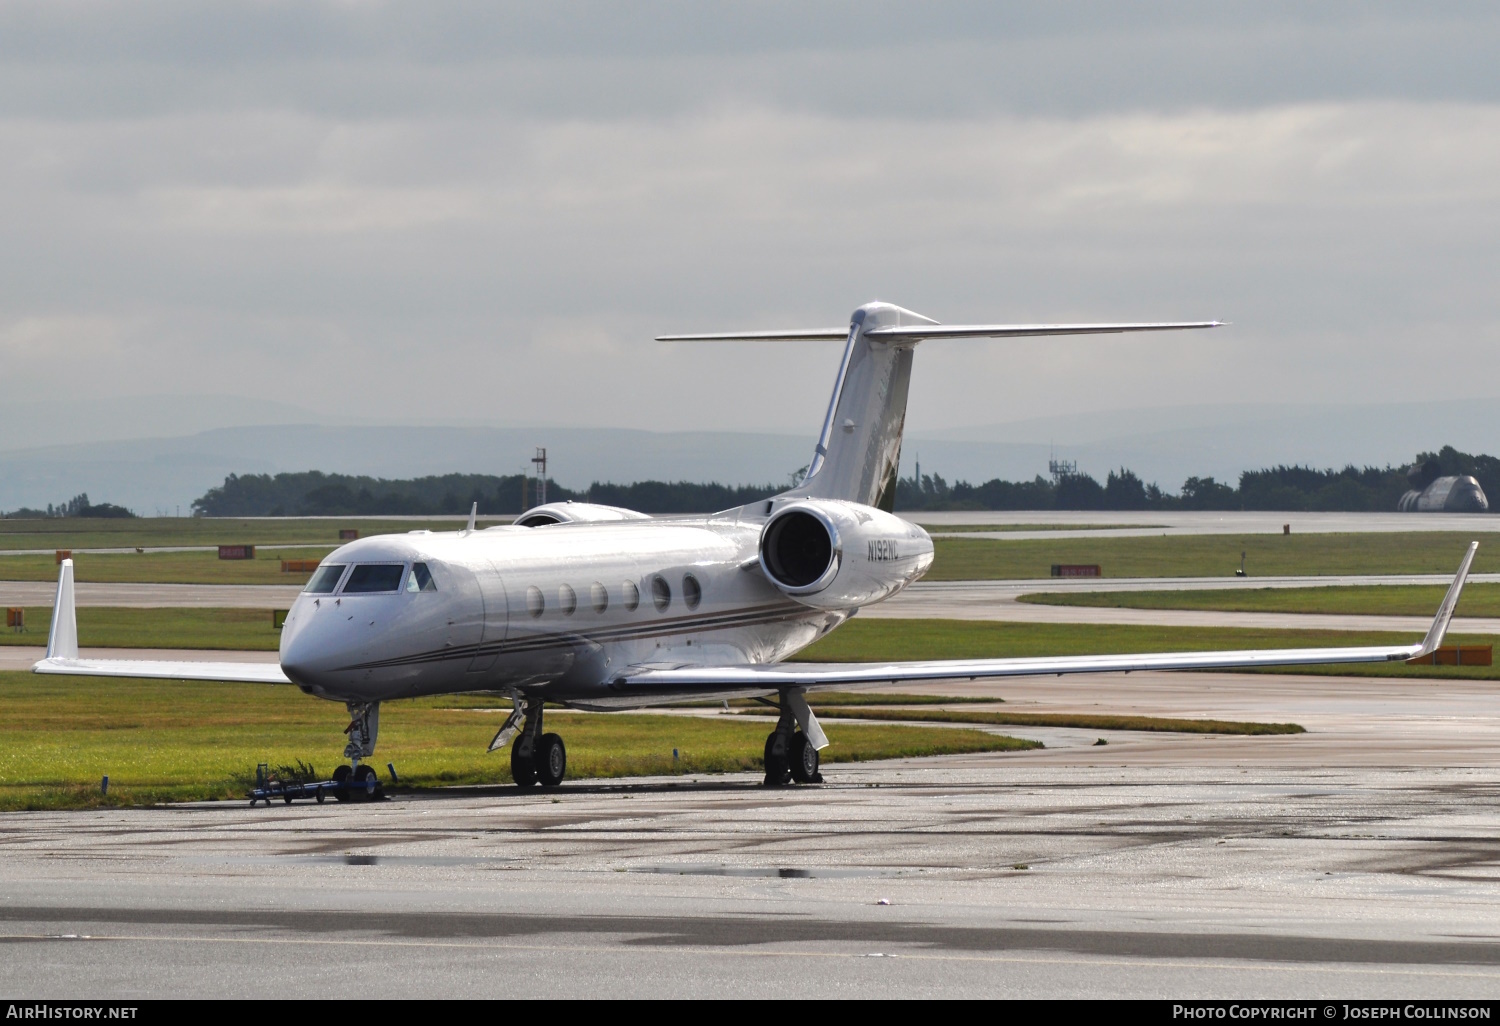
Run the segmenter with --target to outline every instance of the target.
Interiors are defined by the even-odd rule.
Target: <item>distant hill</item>
[[[182,511],[230,475],[317,471],[396,480],[451,474],[518,475],[540,444],[549,447],[551,478],[577,492],[594,482],[694,481],[739,486],[782,481],[809,461],[816,424],[785,433],[661,432],[604,428],[376,426],[288,423],[305,411],[224,397],[205,397],[192,403],[133,399],[80,404],[73,415],[39,403],[0,411],[0,425],[9,425],[0,448],[0,510],[55,505],[84,491],[144,515]],[[949,481],[1030,481],[1046,471],[1050,454],[1074,461],[1099,483],[1123,467],[1169,494],[1193,477],[1235,483],[1247,467],[1392,467],[1446,443],[1463,452],[1493,451],[1500,436],[1500,400],[1456,400],[1448,402],[1293,405],[1231,404],[1084,413],[930,432],[909,419],[901,473],[939,474]],[[66,444],[36,445],[64,428]],[[84,441],[90,432],[113,441]]]

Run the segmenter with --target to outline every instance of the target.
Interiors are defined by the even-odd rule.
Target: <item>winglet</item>
[[[1478,547],[1478,541],[1471,543],[1445,596],[1438,610],[1431,626],[1418,651],[1410,659],[1420,659],[1432,655],[1441,645],[1454,613],[1462,590]]]
[[[475,501],[471,508],[466,528],[467,532],[472,532],[476,530],[477,508],[477,501]]]
[[[74,586],[74,568],[72,559],[66,559],[62,561],[46,655],[46,659],[78,659],[78,637],[76,621]]]

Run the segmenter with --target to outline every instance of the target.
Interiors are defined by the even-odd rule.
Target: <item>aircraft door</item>
[[[471,661],[468,667],[468,673],[479,673],[490,670],[495,666],[499,655],[498,644],[506,639],[508,632],[508,610],[507,595],[499,569],[486,560],[475,568],[484,606],[483,625],[479,652]]]

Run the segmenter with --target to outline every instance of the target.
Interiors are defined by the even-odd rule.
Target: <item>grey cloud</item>
[[[729,100],[850,116],[965,117],[994,112],[1076,114],[1141,107],[1237,106],[1324,99],[1490,100],[1500,88],[1491,63],[1500,41],[1500,15],[1488,4],[1119,3],[767,3],[728,5],[681,1],[653,3],[445,4],[9,4],[0,8],[0,112],[86,118],[274,106],[348,118],[491,112],[522,116],[623,117],[686,111]]]
[[[1492,290],[1500,214],[1500,98],[1490,64],[1500,35],[1488,5],[860,5],[0,5],[0,400],[228,391],[306,407],[329,419],[813,432],[837,357],[825,347],[656,346],[660,331],[837,324],[857,302],[884,297],[948,321],[1226,317],[1234,327],[1195,338],[924,346],[912,397],[913,430],[1127,406],[1493,395],[1500,330]]]

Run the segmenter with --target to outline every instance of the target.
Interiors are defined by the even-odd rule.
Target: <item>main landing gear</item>
[[[819,747],[828,743],[800,692],[785,692],[781,698],[777,725],[766,741],[764,750],[765,786],[772,787],[784,786],[793,781],[803,784],[821,784]]]
[[[512,737],[516,737],[511,752],[511,770],[514,781],[519,787],[528,788],[539,783],[544,787],[555,787],[561,784],[566,772],[566,750],[562,738],[554,733],[543,733],[543,700],[539,698],[523,698],[515,695],[513,712],[490,745],[491,752],[504,745]]]
[[[361,760],[373,756],[378,731],[379,702],[346,702],[351,721],[345,732],[349,739],[343,754],[351,763],[337,767],[332,778],[339,786],[334,793],[338,801],[361,800],[375,800],[383,797],[383,790],[377,772],[369,764],[361,764]]]

